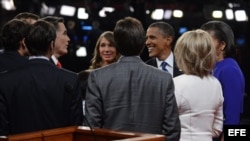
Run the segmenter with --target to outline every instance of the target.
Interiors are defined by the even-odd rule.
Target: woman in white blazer
[[[185,73],[181,75],[174,78],[175,90],[175,94],[178,106],[179,111],[179,115],[181,123],[181,136],[180,141],[212,141],[212,137],[216,137],[220,135],[222,131],[223,125],[223,100],[222,90],[221,86],[219,82],[215,77],[211,75],[211,72],[216,60],[216,55],[215,50],[212,39],[209,34],[202,30],[198,29],[197,30],[189,31],[183,34],[177,41],[175,47],[174,54],[176,58],[176,62],[178,67]]]

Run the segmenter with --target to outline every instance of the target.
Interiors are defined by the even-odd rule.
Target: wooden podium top
[[[93,128],[93,130],[92,131],[89,127],[83,126],[70,126],[72,127],[67,127],[54,129],[39,131],[35,132],[25,133],[7,136],[7,138],[1,138],[0,141],[165,141],[166,139],[164,135],[152,134],[145,133],[129,132],[122,131],[112,130],[97,128]]]

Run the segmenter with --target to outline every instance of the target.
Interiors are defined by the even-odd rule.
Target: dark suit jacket
[[[86,95],[86,116],[92,126],[97,127],[128,131],[132,131],[149,133],[166,134],[168,141],[178,141],[180,134],[180,124],[176,100],[174,94],[174,86],[172,76],[168,73],[166,73],[156,68],[146,64],[138,57],[123,57],[116,63],[114,63],[102,68],[97,69],[90,73],[88,81],[88,85]]]
[[[27,63],[28,59],[27,58],[22,56],[17,52],[15,51],[16,52],[12,51],[14,52],[8,52],[0,53],[0,73],[2,73],[15,68],[24,64]]]
[[[79,80],[77,74],[63,69],[59,69],[49,61],[44,59],[32,59],[25,65],[0,76],[0,135],[6,135],[47,129],[56,128],[74,125],[82,125],[83,120],[82,97],[79,85]]]
[[[182,70],[181,72],[180,70],[177,66],[175,60],[174,62],[173,73],[173,77],[175,77],[181,74],[183,74]],[[145,63],[152,66],[157,67],[157,62],[155,57],[153,58],[152,58],[146,61]]]
[[[80,82],[81,91],[82,91],[83,98],[85,101],[86,94],[87,82],[89,74],[92,70],[88,69],[89,70],[83,70],[78,73],[79,78]]]

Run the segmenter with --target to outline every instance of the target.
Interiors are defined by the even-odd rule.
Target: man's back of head
[[[139,20],[135,18],[131,17],[126,17],[123,19],[118,20],[114,29],[114,37],[117,47],[118,51],[124,56],[139,56],[142,51],[144,47],[145,43],[145,32],[143,26]]]
[[[23,12],[18,14],[14,17],[14,19],[18,19],[22,20],[27,23],[30,24],[34,24],[40,17],[37,15],[33,13],[27,12]]]
[[[50,57],[52,53],[53,47],[54,49],[54,44],[56,37],[56,31],[54,26],[50,23],[42,20],[38,20],[31,28],[28,35],[26,39],[26,43],[31,55],[36,56],[45,56]]]
[[[1,38],[4,50],[5,51],[18,51],[21,45],[20,46],[22,39],[23,41],[28,32],[30,25],[27,24],[23,21],[17,19],[13,19],[9,21],[3,26],[1,33]]]

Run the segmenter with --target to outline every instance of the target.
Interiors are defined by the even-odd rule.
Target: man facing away
[[[31,25],[29,25],[22,21],[17,19],[13,19],[4,24],[4,25],[1,31],[1,39],[3,46],[3,51],[4,52],[0,53],[0,74],[4,73],[8,71],[24,64],[28,61],[27,57],[25,57],[29,55],[29,52],[24,41],[29,27]]]
[[[5,24],[2,29],[1,34],[1,41],[3,45],[3,52],[0,52],[0,73],[6,72],[10,69],[15,68],[25,63],[26,63],[29,52],[24,42],[27,31],[30,25],[35,23],[39,18],[39,16],[35,14],[27,12],[24,12],[17,14],[13,19],[5,23]]]
[[[74,125],[81,125],[83,121],[83,115],[81,91],[79,86],[79,82],[77,74],[63,69],[59,69],[48,60],[52,54],[54,47],[56,36],[56,31],[53,25],[47,22],[40,20],[38,20],[31,28],[27,37],[25,40],[27,47],[31,55],[28,62],[24,65],[10,71],[0,76],[0,136],[4,136],[8,135],[47,129],[56,128]]]
[[[180,124],[176,100],[174,94],[174,87],[173,80],[170,74],[148,65],[143,62],[139,56],[144,47],[145,41],[145,32],[140,21],[131,17],[127,17],[118,21],[117,22],[114,31],[114,37],[118,50],[122,56],[118,62],[91,72],[88,79],[88,85],[86,95],[86,116],[91,126],[118,130],[140,132],[160,134],[165,134],[168,141],[178,141],[180,136]]]
[[[182,73],[177,66],[175,62],[174,56],[171,49],[175,37],[175,33],[173,27],[169,24],[165,22],[161,21],[160,22],[156,22],[151,24],[148,28],[146,34],[146,45],[148,49],[149,55],[149,57],[153,57],[152,58],[146,61],[146,63],[153,66],[168,72],[174,77],[179,75],[182,74]]]

